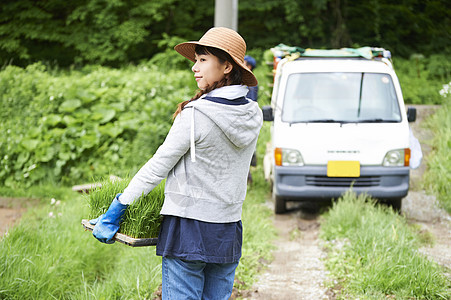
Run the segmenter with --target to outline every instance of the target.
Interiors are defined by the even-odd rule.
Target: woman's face
[[[208,86],[215,82],[219,81],[227,74],[233,69],[232,65],[227,61],[222,64],[217,57],[211,54],[195,54],[195,63],[192,68],[192,70],[199,89],[204,90]]]

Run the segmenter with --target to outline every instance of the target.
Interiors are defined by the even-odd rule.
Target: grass
[[[40,205],[28,211],[21,221],[0,240],[0,299],[151,299],[161,283],[161,258],[155,255],[155,247],[132,248],[121,244],[105,245],[95,240],[90,233],[83,230],[80,220],[91,214],[87,201],[80,195],[73,192],[68,188],[56,188],[63,197],[51,205],[52,189],[48,185],[41,193]],[[271,252],[275,231],[269,218],[271,211],[264,204],[268,190],[259,166],[254,171],[254,183],[249,188],[243,209],[243,255],[236,273],[237,287],[243,289],[252,285],[261,265],[261,261],[270,259]],[[104,196],[111,202],[110,196]],[[111,191],[114,198],[115,192]]]
[[[161,223],[160,213],[164,199],[164,182],[162,182],[148,194],[144,195],[128,206],[120,226],[119,232],[134,238],[153,238],[158,236]],[[119,193],[123,192],[129,183],[131,178],[119,180],[103,180],[100,188],[97,188],[86,196],[88,204],[90,208],[89,218],[96,218],[106,212],[115,196]]]
[[[407,224],[406,219],[399,215],[390,208],[382,205],[377,205],[372,199],[365,195],[356,196],[353,192],[349,191],[333,205],[330,211],[325,214],[321,226],[321,238],[325,240],[328,256],[325,263],[332,276],[338,283],[335,287],[339,299],[384,299],[388,298],[403,299],[447,299],[451,297],[450,282],[444,274],[444,270],[437,264],[429,260],[417,251],[421,243],[420,235],[412,227]]]
[[[32,186],[28,188],[12,188],[4,186],[0,186],[0,195],[3,197],[26,198],[34,199],[38,200],[48,198],[49,194],[54,198],[69,198],[73,196],[72,191],[65,186],[61,186],[61,185],[55,182],[47,182]]]
[[[451,215],[451,129],[451,103],[448,98],[447,103],[443,105],[439,110],[426,121],[426,124],[434,134],[434,137],[432,141],[432,153],[426,158],[427,170],[424,176],[424,185],[427,190],[437,196],[438,199],[443,208]]]
[[[259,165],[253,174],[253,183],[249,186],[247,195],[243,207],[242,219],[243,227],[243,242],[242,257],[236,272],[236,277],[239,282],[235,285],[240,289],[246,289],[251,287],[255,280],[256,275],[260,273],[262,266],[262,261],[268,261],[272,260],[272,250],[275,249],[274,242],[276,235],[276,231],[271,221],[272,211],[264,204],[269,197],[268,193],[269,189],[264,179],[261,163],[259,161]]]
[[[0,244],[0,299],[113,299],[121,296],[133,298],[137,295],[149,298],[160,283],[160,258],[154,255],[154,247],[133,248],[122,245],[105,245],[98,242],[89,233],[83,230],[80,222],[88,213],[88,209],[81,196],[67,192],[69,196],[53,204],[47,203],[28,211],[19,224],[9,231],[7,235],[2,238]]]
[[[86,199],[57,183],[44,183],[33,187],[15,189],[0,187],[0,195],[11,197],[38,198],[39,205],[29,211],[7,235],[0,239],[0,299],[150,299],[161,282],[161,258],[155,255],[154,247],[133,248],[121,244],[105,245],[95,240],[89,232],[83,231],[80,221],[88,216],[96,217],[103,212],[90,212]],[[337,279],[341,288],[339,298],[384,299],[388,297],[399,299],[450,299],[450,284],[441,268],[418,253],[421,238],[415,230],[407,225],[404,219],[392,211],[377,205],[365,198],[347,194],[333,205],[332,209],[325,215],[321,228],[321,236],[326,242],[328,253],[326,264],[332,276]],[[269,187],[263,178],[262,161],[270,134],[270,123],[264,123],[257,147],[258,166],[252,170],[254,181],[249,187],[243,210],[243,247],[242,258],[236,273],[236,286],[241,289],[249,288],[253,284],[263,262],[270,260],[276,234],[271,222],[272,211],[264,204],[269,196]],[[425,177],[431,188],[445,204],[450,202],[449,181],[450,110],[448,104],[430,122],[438,136],[434,142],[434,153],[427,160],[429,172]],[[260,105],[269,104],[270,92],[268,73],[264,66],[259,66],[255,72],[260,82]],[[106,198],[105,210],[117,192],[111,192]],[[50,204],[51,197],[61,201]]]

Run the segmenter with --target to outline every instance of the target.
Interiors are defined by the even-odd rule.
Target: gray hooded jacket
[[[246,195],[248,173],[251,160],[262,124],[262,113],[257,103],[253,101],[242,101],[248,91],[247,86],[227,86],[214,90],[195,101],[190,102],[176,118],[164,142],[158,149],[154,155],[138,172],[118,200],[124,204],[129,204],[143,194],[147,194],[166,177],[165,198],[161,214],[183,217],[207,222],[220,223],[235,222],[241,219],[242,205]]]

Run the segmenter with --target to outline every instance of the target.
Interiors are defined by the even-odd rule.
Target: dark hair
[[[196,45],[195,50],[196,55],[206,55],[210,54],[217,57],[221,64],[223,64],[227,61],[233,65],[233,68],[231,72],[225,76],[226,78],[226,85],[238,85],[242,83],[242,70],[238,65],[228,53],[220,49],[206,46]]]
[[[195,48],[195,53],[198,55],[206,55],[210,54],[216,56],[221,64],[223,64],[227,62],[231,63],[233,67],[231,72],[225,75],[225,77],[218,81],[208,86],[204,90],[200,90],[189,100],[184,101],[178,104],[177,109],[173,115],[173,119],[178,115],[189,102],[199,99],[203,95],[208,93],[217,88],[225,86],[234,85],[238,85],[242,83],[242,72],[241,68],[233,59],[228,53],[220,49],[208,46],[196,45]]]

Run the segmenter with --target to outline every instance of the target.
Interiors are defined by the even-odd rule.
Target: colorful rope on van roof
[[[281,58],[289,56],[296,54],[300,57],[362,57],[368,59],[372,59],[376,57],[386,58],[390,59],[391,55],[390,51],[383,48],[369,47],[352,48],[330,49],[314,49],[308,48],[306,49],[295,46],[289,46],[281,43],[275,47],[270,49],[275,57]]]

